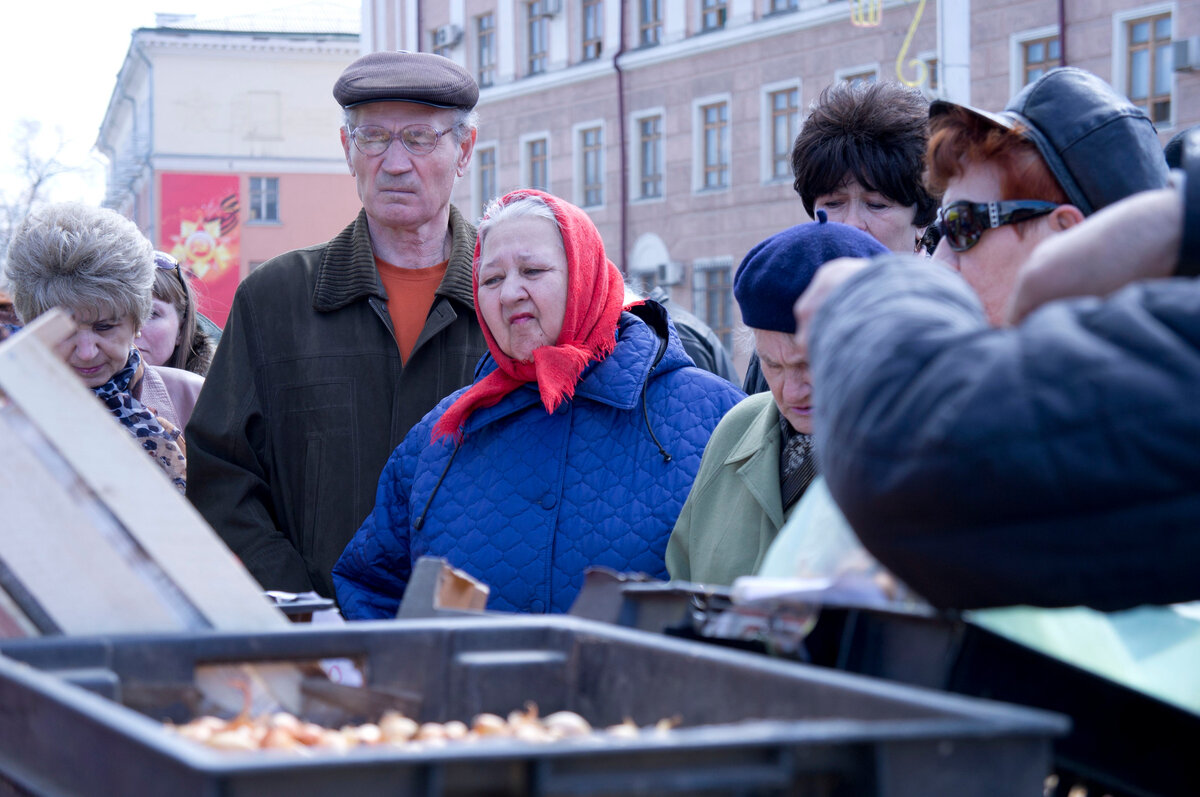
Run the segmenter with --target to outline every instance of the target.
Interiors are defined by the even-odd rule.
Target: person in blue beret
[[[758,244],[746,255],[735,274],[734,291],[745,324],[749,328],[769,391],[745,398],[723,418],[706,446],[698,474],[668,542],[665,561],[671,578],[728,586],[738,576],[756,573],[768,548],[818,471],[812,445],[813,394],[808,362],[796,343],[793,305],[823,263],[846,256],[868,258],[889,250],[869,234],[854,227],[829,221],[823,209],[817,211],[818,221],[787,228]]]

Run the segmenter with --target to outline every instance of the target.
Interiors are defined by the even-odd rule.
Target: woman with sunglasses
[[[934,227],[940,240],[932,256],[960,273],[978,295],[990,322],[999,326],[1019,268],[1039,242],[1053,234],[1063,232],[1083,220],[1085,214],[1070,201],[1033,141],[1013,129],[998,124],[966,107],[940,102],[933,110],[928,160],[930,185],[943,196]]]
[[[186,455],[182,434],[204,379],[185,370],[147,365],[134,342],[152,313],[152,287],[157,269],[152,245],[132,222],[111,210],[75,203],[47,205],[30,213],[17,229],[9,245],[6,273],[18,316],[24,324],[56,306],[70,313],[76,324],[76,331],[56,347],[56,352],[95,395],[182,492],[186,483]]]
[[[215,348],[215,342],[199,320],[194,293],[177,260],[165,252],[155,251],[156,268],[151,315],[138,335],[137,345],[145,363],[155,366],[166,366],[190,371],[201,376],[207,375]]]

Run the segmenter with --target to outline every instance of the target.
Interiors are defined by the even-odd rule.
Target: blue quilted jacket
[[[464,441],[457,449],[448,438],[430,444],[431,427],[462,391],[449,395],[412,430],[388,461],[379,481],[375,506],[332,570],[342,614],[350,619],[394,617],[416,559],[424,555],[440,556],[491,586],[488,609],[527,612],[567,611],[582,586],[584,570],[593,564],[665,578],[664,548],[699,466],[704,447],[721,417],[745,395],[730,383],[694,366],[657,304],[638,308],[655,326],[627,312],[621,316],[615,352],[586,369],[573,398],[551,415],[546,412],[533,385],[524,385],[492,407],[477,410],[466,420]],[[497,366],[488,356],[477,371],[477,381]]]

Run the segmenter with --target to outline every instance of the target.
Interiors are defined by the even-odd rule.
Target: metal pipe
[[[616,77],[617,87],[619,158],[620,162],[619,180],[620,196],[619,225],[620,259],[617,264],[622,273],[628,273],[625,264],[627,254],[628,164],[628,147],[625,110],[624,76],[618,61],[625,51],[626,23],[626,2],[621,1],[619,7],[619,24],[618,47],[612,61]]]

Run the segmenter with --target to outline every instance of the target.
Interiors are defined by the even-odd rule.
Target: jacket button
[[[540,599],[533,599],[530,604],[530,607],[533,612],[544,612],[545,608],[544,602]]]
[[[544,509],[550,509],[554,507],[556,503],[556,499],[555,495],[551,493],[546,493],[540,502]]]

